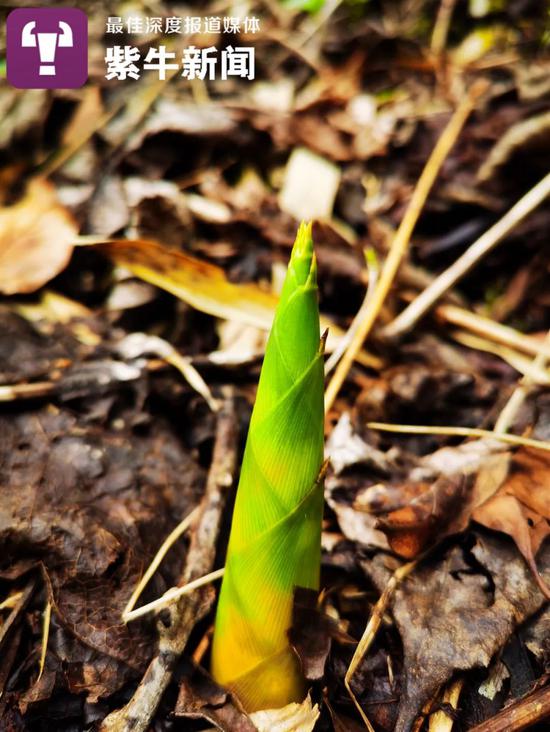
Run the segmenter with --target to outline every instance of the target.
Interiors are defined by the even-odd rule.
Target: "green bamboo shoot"
[[[216,680],[236,694],[247,711],[280,707],[303,699],[306,691],[298,659],[290,646],[287,634],[291,624],[294,588],[298,586],[313,589],[319,588],[321,523],[323,507],[323,487],[318,478],[323,459],[323,356],[320,335],[315,259],[310,225],[302,224],[299,229],[267,346],[244,454],[216,620],[212,654],[212,671]]]

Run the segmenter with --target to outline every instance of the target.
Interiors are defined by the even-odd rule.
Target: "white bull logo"
[[[40,64],[39,74],[45,76],[55,76],[56,72],[54,61],[57,47],[73,47],[73,35],[72,30],[69,24],[63,21],[59,21],[59,32],[35,32],[36,25],[36,21],[30,21],[22,28],[21,43],[21,47],[36,47],[38,44],[41,66]]]

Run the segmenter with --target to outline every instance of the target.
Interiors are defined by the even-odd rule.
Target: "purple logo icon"
[[[20,8],[12,11],[7,18],[7,42],[6,55],[7,79],[13,87],[26,89],[53,88],[79,88],[87,81],[88,69],[87,17],[84,12],[75,8]]]

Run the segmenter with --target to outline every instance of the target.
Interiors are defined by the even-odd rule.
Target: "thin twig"
[[[550,195],[550,172],[529,191],[496,223],[470,246],[451,266],[442,273],[411,303],[406,307],[398,317],[383,330],[383,335],[388,338],[395,338],[399,337],[412,328],[417,321],[424,315],[445,292],[450,289],[484,256],[503,240],[505,236]]]
[[[198,578],[182,586],[171,588],[159,598],[136,609],[125,613],[122,620],[127,623],[152,612],[158,611],[170,605],[180,598],[199,588],[211,583],[222,577],[226,568],[221,568]]]
[[[128,622],[130,613],[134,608],[137,601],[148,583],[160,565],[166,554],[172,546],[191,525],[198,515],[198,507],[190,512],[172,531],[164,541],[152,560],[144,574],[138,583],[127,604],[122,614],[122,618],[123,622]]]
[[[177,662],[187,643],[190,634],[196,623],[208,613],[213,601],[213,595],[206,586],[194,592],[185,595],[165,609],[166,616],[157,625],[159,636],[159,647],[132,698],[125,707],[108,715],[101,725],[100,732],[144,732],[149,728],[164,693],[172,678]],[[228,392],[221,409],[217,414],[217,428],[212,462],[196,528],[192,537],[181,582],[186,585],[211,571],[216,551],[216,542],[228,491],[233,482],[236,466],[238,439],[233,393]]]
[[[419,178],[405,214],[397,231],[382,269],[381,275],[368,309],[353,339],[338,365],[326,391],[325,398],[326,411],[330,409],[357,355],[370,332],[393,282],[400,264],[406,252],[414,228],[441,167],[462,129],[478,98],[486,89],[486,83],[475,83],[456,109],[442,134],[438,140]]]
[[[515,445],[519,445],[547,451],[550,451],[550,442],[543,441],[524,437],[518,435],[503,433],[497,433],[491,430],[474,428],[447,426],[428,426],[381,423],[377,422],[370,422],[366,424],[368,428],[388,432],[411,434],[438,435],[469,437],[490,438]]]
[[[374,607],[366,628],[357,646],[345,676],[344,681],[347,690],[369,732],[375,732],[365,713],[361,707],[351,687],[351,681],[353,676],[369,649],[376,635],[393,596],[400,582],[412,572],[419,560],[417,559],[398,568],[389,580],[382,594]]]

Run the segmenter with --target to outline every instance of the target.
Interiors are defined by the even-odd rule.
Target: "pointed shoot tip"
[[[290,265],[294,270],[300,283],[304,285],[315,266],[312,233],[312,222],[302,222],[299,227],[291,255]]]

